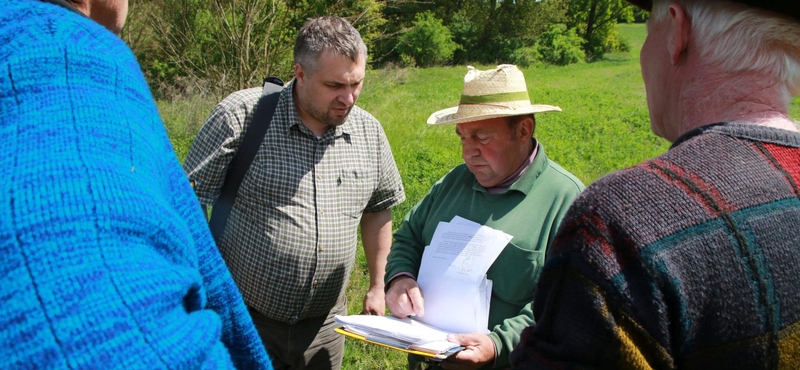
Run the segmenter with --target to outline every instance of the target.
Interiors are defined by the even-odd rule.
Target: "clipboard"
[[[437,354],[425,352],[399,347],[398,346],[369,339],[367,337],[347,331],[342,328],[337,328],[334,330],[338,333],[346,336],[355,339],[374,344],[408,353],[425,357],[434,361],[440,361],[465,348],[463,347],[456,347],[445,353]]]

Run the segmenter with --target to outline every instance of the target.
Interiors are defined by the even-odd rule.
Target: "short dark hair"
[[[366,60],[367,49],[359,33],[351,24],[341,17],[333,16],[323,16],[308,20],[298,33],[294,49],[294,62],[310,70],[316,70],[316,63],[322,53],[327,51],[336,55],[345,56],[355,62],[362,57]]]

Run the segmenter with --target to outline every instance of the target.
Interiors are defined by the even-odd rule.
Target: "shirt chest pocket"
[[[359,217],[367,205],[371,197],[376,186],[376,177],[373,170],[369,170],[361,168],[342,168],[339,173],[339,177],[337,181],[337,191],[339,207],[342,214],[354,217]]]
[[[487,272],[488,278],[493,281],[493,294],[498,298],[512,305],[524,305],[530,302],[533,298],[536,283],[543,256],[542,252],[523,249],[511,243],[509,243],[495,261]]]

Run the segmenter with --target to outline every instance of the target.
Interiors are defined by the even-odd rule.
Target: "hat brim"
[[[628,0],[626,1],[640,8],[649,12],[652,10],[652,0]]]
[[[494,118],[515,116],[532,114],[536,113],[559,112],[563,110],[560,107],[548,105],[531,105],[522,108],[501,112],[497,112],[458,118],[454,117],[458,110],[458,106],[445,109],[433,113],[427,120],[427,124],[432,125],[443,125],[454,124],[477,121]]]

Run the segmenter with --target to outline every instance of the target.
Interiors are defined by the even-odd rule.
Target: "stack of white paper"
[[[343,326],[345,330],[363,336],[365,339],[404,349],[410,349],[435,354],[445,354],[463,348],[457,344],[446,340],[448,333],[437,328],[421,323],[410,318],[400,319],[389,316],[356,315],[344,316],[337,315],[334,320]]]
[[[488,333],[488,321],[492,287],[492,282],[486,278],[486,273],[492,264],[513,237],[498,230],[456,216],[449,222],[440,222],[428,247],[424,251],[417,280],[423,293],[425,315],[416,319],[447,331],[457,333],[479,332]]]

